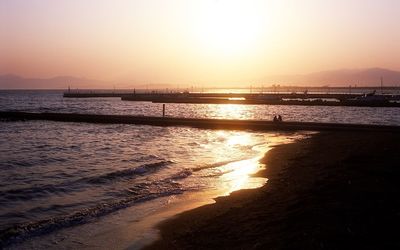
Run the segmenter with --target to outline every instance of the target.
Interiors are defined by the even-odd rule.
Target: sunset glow
[[[0,74],[16,74],[24,77],[43,78],[66,75],[108,81],[94,86],[101,88],[110,87],[113,83],[118,87],[132,87],[158,84],[172,86],[222,87],[250,85],[273,84],[283,79],[274,76],[305,74],[327,70],[380,67],[395,70],[400,70],[399,57],[400,33],[398,29],[400,2],[393,0],[376,1],[372,0],[330,1],[308,0],[304,1],[250,0],[197,0],[97,1],[4,0],[0,2],[0,53],[2,57],[0,63]]]

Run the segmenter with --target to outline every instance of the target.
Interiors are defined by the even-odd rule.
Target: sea
[[[42,121],[4,121],[0,122],[0,248],[11,249],[27,249],[116,248],[139,249],[157,239],[158,235],[157,224],[183,211],[215,202],[214,198],[227,195],[238,190],[263,186],[268,182],[267,178],[255,177],[255,172],[268,167],[260,161],[268,150],[277,145],[294,142],[308,137],[315,132],[303,131],[287,133],[204,129],[184,127],[164,127],[118,124],[97,124]],[[274,115],[280,114],[285,121],[294,121],[400,125],[400,108],[298,106],[208,104],[166,104],[166,115],[172,117],[271,120]],[[63,90],[1,90],[0,95],[0,111],[53,112],[91,114],[118,114],[144,116],[162,116],[162,104],[122,101],[118,98],[63,98]]]

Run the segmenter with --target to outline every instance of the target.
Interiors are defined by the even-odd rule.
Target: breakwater
[[[111,97],[115,97],[120,98],[124,96],[129,96],[133,94],[123,93],[105,92],[99,92],[101,93],[93,92],[81,92],[83,93],[77,92],[65,92],[63,95],[63,97],[68,98],[98,98]]]
[[[363,95],[361,94],[335,93],[306,93],[308,94],[300,93],[156,93],[140,93],[118,92],[64,92],[63,97],[68,98],[85,98],[108,97],[119,97],[125,100],[130,100],[134,101],[137,100],[141,101],[143,100],[147,100],[151,101],[155,99],[168,98],[184,98],[182,97],[191,98],[234,98],[257,99],[271,99],[294,98],[323,98],[345,99],[358,97]]]
[[[219,129],[251,130],[260,131],[345,131],[381,131],[400,132],[400,126],[376,125],[347,124],[329,123],[305,122],[278,122],[259,120],[242,120],[220,119],[204,119],[186,118],[164,117],[142,116],[116,115],[77,114],[69,113],[40,113],[18,112],[0,112],[0,120],[7,121],[42,120],[65,122],[80,122],[91,123],[114,124],[133,124],[159,126],[184,126],[200,128]]]
[[[364,107],[400,107],[400,95],[374,95],[374,93],[369,96],[358,94],[332,93],[267,93],[260,94],[244,93],[134,93],[68,93],[68,92],[63,95],[66,98],[85,98],[108,97],[118,97],[125,101],[147,102],[160,103],[177,103],[200,104],[231,104],[254,105],[289,105],[312,106],[341,106]]]

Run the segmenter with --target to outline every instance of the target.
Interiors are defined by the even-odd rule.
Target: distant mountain
[[[379,86],[381,77],[383,76],[384,86],[400,86],[400,71],[391,70],[380,68],[370,68],[366,69],[345,69],[329,71],[325,71],[302,75],[290,75],[270,76],[257,80],[264,84],[273,84],[299,86],[346,86],[350,85],[367,86]],[[0,75],[0,89],[67,89],[69,85],[73,89],[111,89],[115,86],[113,82],[102,81],[90,79],[68,76],[60,76],[42,79],[38,78],[25,78],[15,75],[7,74],[9,75]],[[118,82],[117,88],[129,88],[156,89],[175,88],[176,84],[132,84],[128,82]],[[237,87],[243,87],[243,83],[234,85]],[[205,87],[220,87],[215,85],[211,86],[205,84]],[[188,87],[181,85],[181,88]]]
[[[72,88],[86,88],[90,89],[97,88],[112,88],[112,83],[90,79],[82,78],[67,76],[59,76],[51,78],[25,78],[15,75],[10,74],[6,75],[0,75],[0,89],[67,89],[69,85]]]
[[[400,86],[400,71],[397,71],[380,68],[369,68],[367,69],[345,69],[329,71],[325,71],[302,75],[270,76],[262,80],[269,83],[273,82],[277,84],[283,84],[287,85],[291,84],[296,85],[321,86],[325,85],[334,86],[346,86],[350,85],[367,86],[380,86],[380,78],[383,77],[384,85],[389,86]]]

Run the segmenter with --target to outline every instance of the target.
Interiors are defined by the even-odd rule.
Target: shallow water
[[[249,174],[256,172],[264,166],[257,162],[270,145],[298,138],[298,134],[282,135],[274,133],[258,133],[242,131],[204,130],[194,128],[138,126],[130,125],[106,125],[36,121],[27,122],[0,122],[0,230],[3,236],[11,230],[23,238],[33,235],[46,233],[76,224],[83,224],[97,218],[138,203],[189,192],[217,190],[220,196],[242,188],[253,188],[265,184],[265,178],[249,178]]]

